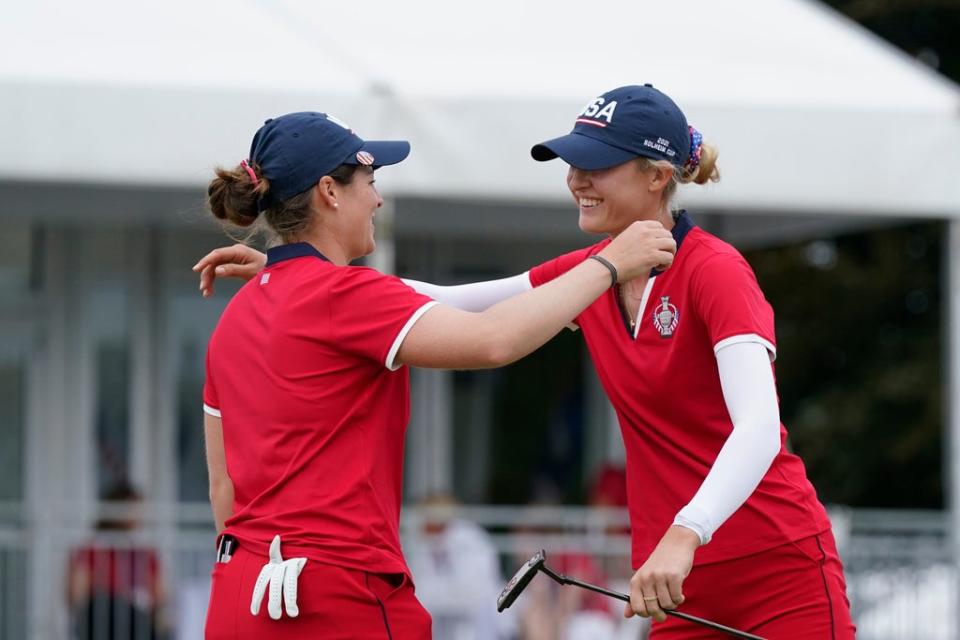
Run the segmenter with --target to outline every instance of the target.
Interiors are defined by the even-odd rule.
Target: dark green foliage
[[[781,399],[782,417],[791,434],[791,445],[804,460],[823,501],[870,507],[942,507],[941,432],[943,423],[941,357],[946,351],[941,335],[940,244],[945,228],[942,223],[924,223],[746,254],[776,312],[779,356],[776,368]]]

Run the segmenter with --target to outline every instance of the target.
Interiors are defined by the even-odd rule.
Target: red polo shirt
[[[642,565],[671,524],[677,512],[693,498],[733,428],[721,390],[715,351],[726,344],[744,341],[761,343],[775,355],[774,316],[748,264],[733,247],[693,225],[687,213],[682,215],[672,230],[679,247],[672,267],[649,281],[634,332],[629,329],[613,289],[599,298],[577,318],[602,384],[617,413],[625,443],[634,568]],[[752,496],[717,531],[709,543],[696,552],[697,564],[745,556],[826,530],[830,523],[799,458],[786,450],[786,428],[781,424],[781,450]],[[591,247],[572,252],[530,270],[530,281],[535,286],[548,282],[599,251],[611,241],[606,240]]]
[[[326,563],[372,572],[406,572],[398,535],[401,498],[404,437],[409,415],[409,376],[406,366],[394,370],[393,360],[407,330],[434,303],[397,279],[367,268],[334,266],[309,244],[298,243],[270,249],[266,268],[239,291],[226,308],[209,343],[204,401],[206,411],[222,419],[227,468],[235,490],[234,512],[225,529],[251,551],[266,555],[273,535],[280,534],[284,557],[302,556]]]

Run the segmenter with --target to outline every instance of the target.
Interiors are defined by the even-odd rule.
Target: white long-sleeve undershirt
[[[705,545],[714,533],[753,493],[780,449],[780,422],[776,391],[768,349],[761,341],[746,340],[721,347],[716,354],[722,391],[733,429],[694,498],[677,514],[674,523],[694,530]],[[443,286],[412,280],[403,280],[412,288],[445,304],[468,311],[481,311],[503,300],[531,289],[529,271],[512,277],[463,285]]]
[[[403,279],[404,282],[420,293],[429,296],[439,302],[465,311],[480,312],[506,299],[532,289],[527,271],[516,276],[495,280],[479,282],[461,285],[443,286],[410,279]]]
[[[706,477],[694,497],[676,516],[674,523],[692,529],[699,535],[702,544],[708,543],[713,534],[749,497],[760,483],[780,449],[780,419],[775,384],[767,348],[759,342],[740,342],[720,348],[716,354],[722,391],[733,428]]]

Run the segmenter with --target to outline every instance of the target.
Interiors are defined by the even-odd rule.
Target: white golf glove
[[[254,587],[250,610],[254,616],[258,615],[263,597],[269,582],[268,615],[275,620],[279,620],[282,614],[281,599],[284,601],[287,615],[292,618],[298,616],[299,612],[297,604],[297,579],[307,560],[306,558],[295,558],[283,560],[280,550],[280,536],[276,535],[271,543],[269,551],[269,562],[262,568]]]

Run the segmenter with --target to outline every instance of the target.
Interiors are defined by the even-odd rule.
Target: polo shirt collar
[[[279,262],[302,257],[316,257],[328,262],[331,261],[310,244],[305,242],[296,243],[284,244],[268,249],[266,266],[269,267]]]
[[[686,210],[681,210],[680,213],[675,222],[671,232],[676,242],[678,252],[683,240],[686,236],[695,226],[690,216]]]
[[[676,244],[676,250],[678,255],[682,242],[687,235],[695,226],[690,216],[686,210],[681,210],[675,221],[671,232]],[[650,274],[650,278],[655,277],[663,273],[660,269],[654,268]]]

